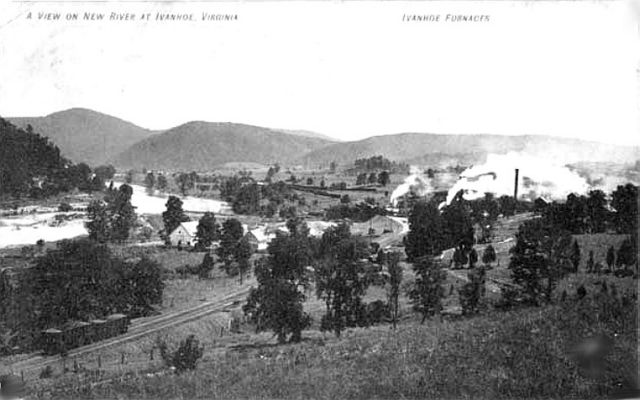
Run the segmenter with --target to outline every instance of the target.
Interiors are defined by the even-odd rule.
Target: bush
[[[39,375],[39,378],[42,379],[47,379],[52,377],[53,375],[53,370],[51,366],[49,365],[46,366],[46,367],[42,369]]]
[[[180,343],[177,349],[172,351],[164,340],[158,340],[157,345],[160,351],[161,356],[166,366],[175,368],[176,372],[179,373],[189,370],[193,370],[196,368],[198,361],[203,355],[204,346],[201,346],[199,340],[192,334],[182,341]]]

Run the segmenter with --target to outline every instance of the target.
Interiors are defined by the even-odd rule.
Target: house
[[[266,250],[269,242],[276,236],[274,235],[266,235],[264,230],[258,229],[254,229],[249,231],[244,235],[244,239],[248,241],[252,248],[252,251],[255,252],[261,250]]]
[[[190,221],[181,223],[169,236],[170,242],[172,246],[191,246],[195,245],[196,241],[196,236],[197,228],[199,221]]]

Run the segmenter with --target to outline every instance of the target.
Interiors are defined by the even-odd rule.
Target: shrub
[[[53,375],[53,370],[51,366],[49,365],[46,366],[46,367],[42,369],[39,375],[39,378],[42,379],[47,379],[52,377]]]
[[[174,350],[169,349],[168,344],[163,340],[157,340],[157,346],[160,351],[161,356],[166,366],[175,368],[176,372],[179,373],[189,370],[193,370],[196,368],[198,361],[203,355],[204,346],[201,346],[199,341],[195,335],[191,334],[179,344],[178,348]]]

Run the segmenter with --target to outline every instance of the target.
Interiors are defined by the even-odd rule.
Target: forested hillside
[[[18,128],[6,120],[0,117],[0,197],[6,196],[17,197],[28,196],[34,198],[44,197],[77,188],[85,190],[102,187],[102,182],[93,177],[91,169],[85,164],[76,165],[61,155],[60,149],[46,138],[34,132],[30,125],[25,129]]]

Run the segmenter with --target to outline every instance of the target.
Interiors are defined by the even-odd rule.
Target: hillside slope
[[[333,161],[342,164],[352,164],[354,159],[380,155],[396,161],[403,161],[414,164],[444,164],[459,163],[464,164],[480,162],[490,153],[521,152],[551,160],[560,160],[565,163],[583,160],[630,162],[640,158],[640,148],[614,145],[565,138],[544,136],[514,136],[479,134],[448,135],[415,133],[401,133],[401,134],[377,136],[357,141],[334,144],[301,156],[300,163],[311,165],[325,165]]]
[[[17,126],[23,128],[30,124],[35,132],[47,137],[60,148],[63,155],[75,162],[85,162],[92,166],[96,166],[104,163],[137,142],[156,133],[123,120],[91,110],[80,108],[75,108],[58,112],[42,117],[24,117],[8,118],[8,120]]]
[[[325,139],[289,134],[281,131],[249,125],[230,123],[217,123],[196,121],[184,124],[136,143],[113,160],[116,165],[123,168],[138,168],[196,170],[209,169],[228,162],[252,162],[265,164],[280,163],[289,163],[301,155],[333,143]]]

